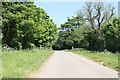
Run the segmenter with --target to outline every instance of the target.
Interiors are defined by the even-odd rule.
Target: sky
[[[36,6],[44,9],[50,17],[55,23],[56,25],[57,23],[58,28],[61,24],[65,23],[66,20],[67,22],[67,18],[70,17],[75,16],[78,10],[79,12],[80,9],[84,9],[85,2],[49,2],[45,1],[47,2],[42,2],[36,1],[35,4]],[[118,3],[114,1],[112,2],[108,2],[113,6],[114,6],[116,10],[116,15],[118,12],[117,13],[118,8],[117,10],[118,6]]]

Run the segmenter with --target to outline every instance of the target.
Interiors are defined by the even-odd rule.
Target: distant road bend
[[[55,52],[45,64],[42,70],[38,71],[33,75],[32,76],[32,77],[37,78],[118,78],[118,72],[108,68],[99,64],[95,62],[85,58],[81,56],[79,56],[70,52],[56,51]]]

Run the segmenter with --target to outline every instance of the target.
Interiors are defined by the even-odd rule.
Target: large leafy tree
[[[54,47],[60,49],[72,49],[72,47],[75,48],[83,48],[87,49],[92,50],[102,51],[106,49],[110,51],[117,52],[115,51],[120,51],[120,19],[116,17],[115,16],[114,9],[115,8],[109,5],[105,6],[102,2],[94,2],[96,3],[91,2],[87,2],[85,6],[86,6],[84,10],[81,10],[77,12],[77,16],[76,17],[68,18],[67,22],[61,25],[59,35],[58,41],[56,43]],[[85,13],[87,14],[82,14]],[[105,9],[106,8],[108,9]]]
[[[59,32],[59,36],[58,40],[54,46],[55,49],[72,49],[74,47],[78,47],[80,42],[80,39],[81,35],[79,35],[79,31],[77,30],[80,30],[82,27],[83,29],[83,27],[85,23],[85,22],[82,16],[75,16],[73,17],[72,15],[72,18],[68,18],[67,20],[68,21],[63,24],[61,24],[60,31]]]
[[[84,15],[85,21],[86,19],[86,24],[89,24],[89,28],[90,26],[92,30],[91,31],[87,33],[86,40],[87,40],[89,45],[89,49],[94,50],[103,50],[104,48],[104,40],[101,35],[101,28],[106,24],[113,20],[114,14],[115,16],[114,11],[114,7],[111,6],[107,4],[106,8],[103,2],[86,2],[85,8],[84,11],[80,11],[77,13],[78,15],[84,12],[85,13],[87,14]]]
[[[37,46],[35,47],[45,46],[51,46],[53,43],[57,38],[57,28],[53,21],[52,21],[44,10],[40,8],[38,8],[31,2],[32,3],[26,2],[3,2],[2,5],[3,9],[2,12],[2,16],[3,20],[2,21],[3,25],[2,26],[3,40],[3,44],[7,44],[10,47],[19,49],[21,48],[25,49],[27,48],[31,48]]]
[[[104,47],[110,51],[114,51],[112,52],[119,51],[120,51],[120,19],[117,19],[115,18],[112,23],[108,23],[107,25],[102,28],[102,34],[105,41],[105,45],[107,45]]]

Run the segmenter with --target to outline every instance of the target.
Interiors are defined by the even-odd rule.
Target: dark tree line
[[[52,45],[57,38],[57,30],[58,30],[56,26],[52,20],[42,8],[39,8],[35,6],[33,2],[2,2],[2,36],[3,34],[2,43],[3,47],[7,45],[8,46],[12,48],[19,49],[24,49],[38,47],[48,47],[52,46]]]
[[[61,24],[60,29],[58,41],[54,44],[53,48],[56,49],[65,49],[80,48],[84,48],[90,50],[102,51],[106,49],[110,51],[117,52],[115,51],[120,51],[120,19],[115,15],[114,11],[114,7],[107,5],[107,8],[103,3],[99,2],[87,2],[85,6],[85,9],[83,10],[78,11],[77,15],[76,17],[68,18],[67,22],[66,22],[63,24]]]

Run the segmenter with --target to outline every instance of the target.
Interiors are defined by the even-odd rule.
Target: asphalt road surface
[[[74,54],[70,52],[56,51],[55,52],[48,60],[44,65],[44,68],[43,66],[42,70],[39,71],[33,75],[32,76],[32,77],[37,78],[118,78],[118,72],[106,67],[99,64],[95,62],[81,56]]]

